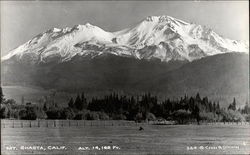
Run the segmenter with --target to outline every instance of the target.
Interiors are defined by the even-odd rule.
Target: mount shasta
[[[199,91],[205,95],[246,95],[248,90],[248,73],[249,65],[248,61],[249,45],[243,42],[224,38],[205,26],[193,24],[168,16],[149,16],[140,22],[134,27],[125,29],[117,32],[108,32],[98,27],[88,23],[84,25],[77,25],[72,28],[52,28],[36,36],[24,44],[9,52],[6,56],[2,57],[2,85],[14,85],[37,86],[47,89],[56,89],[66,91],[88,90],[92,91],[112,89],[121,90],[148,91],[161,92],[170,95],[182,95],[185,93],[194,93]]]
[[[6,60],[12,57],[17,57],[17,59],[35,62],[47,62],[56,60],[60,62],[71,60],[75,55],[84,56],[89,55],[93,57],[107,53],[121,56],[132,57],[139,59],[149,59],[156,58],[162,61],[179,60],[186,60],[191,61],[202,57],[229,52],[248,52],[248,45],[238,41],[223,38],[211,29],[204,26],[192,24],[179,20],[169,16],[149,16],[137,25],[135,27],[116,32],[107,32],[96,26],[94,26],[88,23],[84,25],[77,25],[72,28],[68,28],[61,29],[55,28],[47,30],[47,31],[36,36],[32,39],[12,51],[7,55],[2,58],[2,60]]]

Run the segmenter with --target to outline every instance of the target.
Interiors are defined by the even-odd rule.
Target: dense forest
[[[157,97],[152,95],[149,93],[144,93],[143,95],[131,96],[121,95],[115,92],[103,97],[93,97],[91,100],[87,101],[84,93],[78,94],[75,98],[71,97],[66,107],[61,107],[52,99],[48,97],[40,104],[24,103],[24,99],[22,99],[23,104],[18,104],[12,99],[5,99],[1,88],[0,91],[0,95],[1,102],[0,117],[4,118],[32,120],[39,119],[64,119],[87,120],[132,120],[137,122],[159,120],[173,120],[181,124],[192,122],[197,122],[198,124],[202,121],[211,122],[235,122],[250,121],[250,108],[247,102],[243,108],[237,108],[237,103],[235,97],[230,105],[226,108],[221,108],[219,102],[216,103],[209,100],[208,97],[201,97],[199,93],[195,96],[185,96],[178,99],[167,99],[160,102]]]

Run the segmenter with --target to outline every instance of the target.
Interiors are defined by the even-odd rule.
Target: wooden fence
[[[58,127],[76,127],[95,126],[129,126],[146,125],[150,123],[151,122],[137,123],[133,121],[115,120],[72,120],[1,120],[1,128],[40,128],[45,127],[49,128]]]
[[[95,126],[140,126],[156,124],[158,123],[155,121],[144,122],[140,123],[136,123],[135,121],[117,120],[12,120],[2,119],[1,122],[1,128],[42,128],[47,127],[45,128],[72,127],[76,127]],[[250,123],[248,122],[224,122],[226,123],[220,122],[201,122],[201,125],[250,125]],[[195,122],[191,123],[189,123],[189,125],[198,124]]]

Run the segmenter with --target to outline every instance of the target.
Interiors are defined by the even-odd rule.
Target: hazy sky
[[[207,1],[203,2],[199,1],[143,1],[91,1],[51,1],[53,2],[45,1],[29,1],[27,2],[23,1],[19,2],[7,1],[1,2],[1,54],[4,55],[10,50],[24,43],[36,35],[47,30],[48,29],[54,27],[62,28],[67,27],[71,27],[78,24],[84,24],[88,22],[94,25],[98,26],[107,31],[117,31],[132,26],[136,24],[146,17],[152,15],[168,15],[188,22],[192,22],[210,27],[216,32],[230,39],[245,40],[249,40],[249,19],[248,14],[249,6],[248,1],[220,1]]]

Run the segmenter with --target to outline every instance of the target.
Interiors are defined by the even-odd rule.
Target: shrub
[[[99,112],[99,116],[100,120],[109,120],[109,116],[104,112]]]
[[[37,119],[37,115],[34,107],[26,107],[26,109],[21,109],[23,110],[19,111],[19,117],[20,119],[29,120],[36,120]]]
[[[245,119],[243,115],[238,111],[229,110],[229,114],[232,122],[233,121],[236,122],[245,121]]]
[[[245,119],[243,115],[238,111],[230,110],[223,110],[221,113],[222,117],[223,117],[222,121],[226,122],[229,121],[234,122],[245,121]]]
[[[86,115],[86,119],[89,120],[99,120],[99,116],[97,112],[88,112]]]
[[[26,110],[24,109],[23,109],[19,111],[19,119],[25,119],[27,114]]]
[[[188,122],[187,121],[191,118],[191,112],[189,111],[183,110],[181,109],[176,111],[172,114],[175,120],[176,119],[179,123],[183,124]]]
[[[111,117],[115,120],[126,120],[127,119],[125,115],[121,114],[115,114]]]
[[[75,115],[74,119],[77,120],[86,120],[86,114],[84,113],[79,113]]]
[[[250,122],[250,114],[249,114],[245,116],[245,120],[248,122]]]
[[[137,113],[135,117],[135,121],[137,122],[141,122],[143,119],[142,113]]]
[[[214,121],[218,120],[218,118],[217,114],[210,112],[201,112],[199,113],[201,120],[210,121]]]
[[[75,115],[74,111],[70,108],[66,108],[62,110],[64,111],[61,112],[61,118],[64,119],[72,119],[76,116]]]
[[[156,118],[154,114],[150,113],[148,113],[146,117],[146,118],[148,121],[152,121],[156,120]]]
[[[48,110],[46,113],[48,117],[46,118],[51,119],[61,119],[61,112],[59,110],[53,109],[55,110]]]
[[[8,117],[9,110],[7,106],[3,106],[1,105],[0,113],[0,117],[1,119],[5,118],[9,118]]]

